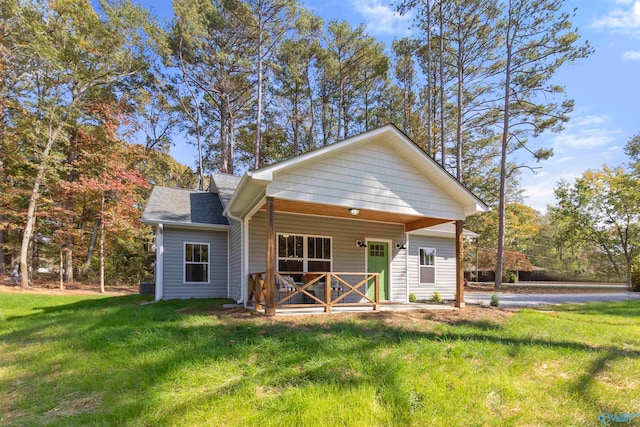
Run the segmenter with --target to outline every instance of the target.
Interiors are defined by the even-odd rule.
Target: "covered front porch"
[[[247,305],[268,315],[298,310],[314,312],[358,311],[364,309],[375,310],[409,302],[408,248],[408,231],[453,221],[452,219],[434,218],[287,200],[265,197],[252,214],[247,228],[249,253],[246,295]],[[456,306],[463,307],[462,234],[462,221],[456,221]]]

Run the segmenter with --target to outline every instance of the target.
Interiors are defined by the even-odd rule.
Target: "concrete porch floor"
[[[333,305],[331,313],[325,313],[323,306],[313,306],[298,308],[278,308],[275,314],[279,316],[296,315],[321,314],[346,313],[373,312],[390,311],[435,310],[455,310],[456,308],[450,305],[440,304],[406,303],[381,303],[377,311],[374,311],[371,306],[349,306],[341,307],[338,305]],[[248,309],[255,310],[255,307],[249,305]]]

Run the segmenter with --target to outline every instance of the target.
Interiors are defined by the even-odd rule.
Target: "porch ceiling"
[[[450,222],[455,219],[432,218],[414,215],[402,214],[360,209],[360,213],[356,216],[350,215],[348,207],[321,204],[280,199],[274,199],[274,210],[280,212],[286,212],[313,215],[331,217],[347,218],[352,219],[404,224],[406,232]],[[261,206],[260,210],[266,210],[266,203]]]

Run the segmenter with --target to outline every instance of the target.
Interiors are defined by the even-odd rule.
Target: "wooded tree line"
[[[628,285],[640,291],[640,191],[640,134],[636,134],[625,146],[625,151],[629,158],[629,163],[610,166],[604,165],[601,170],[588,170],[573,183],[561,181],[554,191],[558,204],[550,209],[549,215],[555,227],[559,249],[576,256],[578,274],[593,267],[599,270],[609,277],[624,278]]]
[[[125,142],[126,137],[137,129],[136,108],[145,104],[145,89],[153,78],[149,65],[154,62],[149,40],[159,32],[144,10],[127,2],[103,3],[99,15],[86,1],[8,1],[0,3],[1,38],[0,127],[0,268],[19,264],[22,286],[27,288],[30,278],[42,264],[39,259],[60,260],[61,281],[71,283],[75,272],[95,277],[104,288],[105,269],[115,279],[130,277],[134,280],[144,276],[147,259],[139,245],[144,236],[138,223],[140,210],[151,183],[190,184],[193,174],[188,168],[178,165],[163,152],[154,150],[153,141],[141,146]],[[107,259],[105,255],[107,245],[111,256]]]
[[[547,131],[560,130],[574,105],[551,79],[558,67],[590,54],[589,44],[580,41],[561,0],[426,0],[398,1],[398,11],[414,16],[414,36],[398,39],[387,47],[366,33],[364,25],[354,27],[343,21],[326,22],[293,0],[173,0],[174,18],[162,27],[149,11],[127,0],[101,1],[97,10],[86,0],[10,0],[0,5],[2,63],[0,134],[0,244],[5,249],[0,268],[20,261],[23,281],[38,264],[38,255],[62,261],[63,281],[73,281],[73,273],[99,277],[100,258],[108,280],[143,279],[148,258],[138,243],[148,231],[141,229],[137,219],[152,184],[205,188],[205,175],[212,171],[239,174],[392,122],[495,210],[486,216],[495,219],[498,272],[503,269],[500,253],[511,245],[509,207],[521,201],[517,176],[531,164],[514,162],[513,152],[529,152],[532,162],[550,157],[552,151],[535,147],[531,138]],[[176,137],[192,143],[197,156],[195,172],[174,162],[167,153]],[[492,220],[479,218],[468,223],[473,230]]]

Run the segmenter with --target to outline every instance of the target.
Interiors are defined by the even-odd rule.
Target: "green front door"
[[[367,265],[369,273],[380,273],[380,300],[388,300],[389,298],[388,286],[389,274],[389,244],[385,242],[367,241]],[[367,296],[373,300],[375,292],[374,282],[372,279],[368,285]]]

